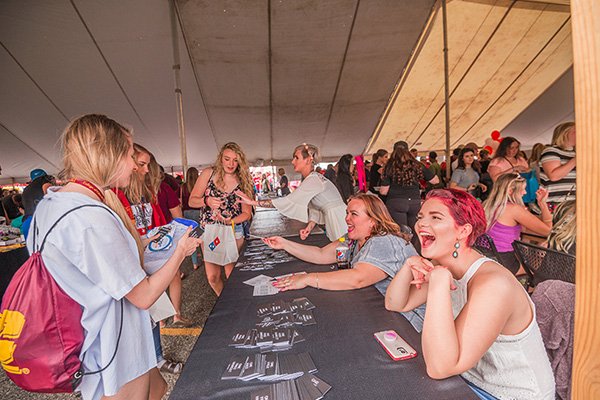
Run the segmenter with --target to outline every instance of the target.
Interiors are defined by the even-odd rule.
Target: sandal
[[[193,268],[194,270],[198,270],[199,269],[199,265],[195,264],[193,264]]]
[[[165,361],[160,368],[160,372],[168,373],[173,374],[180,374],[183,368],[184,364],[182,362],[166,361],[165,359]]]
[[[173,322],[170,326],[174,328],[186,328],[191,327],[193,326],[193,322],[189,320],[184,318],[180,318],[180,319]]]

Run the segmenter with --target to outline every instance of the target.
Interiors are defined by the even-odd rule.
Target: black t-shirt
[[[383,176],[381,180],[381,186],[390,186],[387,196],[387,200],[398,198],[406,199],[407,198],[420,198],[420,188],[418,183],[413,185],[403,186],[400,185],[389,177]],[[423,175],[425,181],[429,181],[435,177],[435,174],[430,170],[423,164],[419,162],[419,167],[421,168]]]
[[[2,199],[2,205],[7,215],[10,220],[14,219],[21,215],[18,208],[13,199],[14,195],[10,195]],[[0,214],[3,216],[4,215],[4,211],[3,210]]]
[[[28,217],[33,215],[38,204],[44,196],[43,185],[47,183],[51,183],[51,177],[46,175],[37,178],[30,183],[24,190],[22,194],[22,199],[24,210],[25,210],[24,219]]]
[[[280,181],[281,192],[283,196],[290,194],[289,183],[288,179],[286,175],[282,175],[284,176],[281,176]]]
[[[377,193],[374,187],[376,187],[380,186],[381,180],[381,175],[379,172],[379,168],[380,170],[381,166],[377,164],[373,164],[371,168],[369,176],[369,188],[373,193]]]

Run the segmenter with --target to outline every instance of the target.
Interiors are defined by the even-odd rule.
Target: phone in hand
[[[393,330],[387,330],[375,333],[374,334],[375,339],[379,342],[388,354],[394,361],[404,360],[413,358],[417,356],[417,351]]]

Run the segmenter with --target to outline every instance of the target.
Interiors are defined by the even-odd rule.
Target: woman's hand
[[[141,240],[142,243],[144,248],[146,248],[149,244],[151,242],[159,238],[161,236],[158,233],[151,237],[142,237]]]
[[[189,236],[192,230],[189,226],[184,235],[178,241],[176,250],[178,251],[186,257],[192,255],[196,251],[197,247],[201,244],[201,240],[198,238],[194,238]]]
[[[485,184],[479,183],[478,185],[481,189],[484,194],[487,190],[487,186]]]
[[[305,240],[310,234],[311,233],[311,229],[309,227],[305,227],[305,228],[300,230],[299,233],[301,240]]]
[[[274,249],[279,250],[284,249],[285,245],[285,243],[287,240],[279,236],[272,236],[274,237],[270,237],[264,238],[262,239],[265,244]]]
[[[434,268],[433,264],[428,260],[419,256],[412,256],[405,261],[403,268],[408,268],[411,270],[413,277],[411,284],[414,284],[419,290],[421,287],[421,285],[428,282],[428,275],[430,271]]]
[[[258,202],[249,198],[245,193],[240,190],[237,190],[234,192],[238,198],[238,203],[247,204],[247,205],[256,206],[258,205]]]
[[[470,192],[476,189],[478,185],[479,184],[474,183],[472,184],[467,187],[467,191]]]
[[[410,267],[413,277],[411,284],[414,284],[419,290],[422,284],[429,283],[433,275],[439,275],[445,272],[435,272],[441,270],[447,272],[450,276],[450,289],[455,291],[456,287],[453,282],[451,274],[447,267],[439,266],[435,266],[428,260],[418,256],[412,256],[404,264],[405,267]]]
[[[205,199],[205,204],[210,208],[213,210],[217,210],[218,209],[222,206],[223,202],[223,200],[215,197],[208,197],[208,195]]]
[[[280,291],[295,290],[302,289],[308,286],[308,274],[304,273],[303,274],[293,275],[282,278],[273,283],[273,286],[277,287]]]
[[[546,203],[547,202],[548,194],[548,190],[542,187],[540,187],[536,192],[536,199],[539,206],[540,204],[540,206]]]
[[[436,266],[434,269],[429,272],[427,279],[430,283],[438,282],[439,281],[443,282],[445,281],[449,283],[450,290],[455,290],[456,288],[453,277],[450,271],[445,267],[440,266]]]

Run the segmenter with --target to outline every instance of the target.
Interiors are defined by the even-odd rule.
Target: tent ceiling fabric
[[[78,0],[49,2],[13,0],[0,3],[0,87],[0,164],[4,183],[12,176],[22,181],[32,169],[41,167],[53,174],[60,170],[60,152],[58,140],[69,119],[85,113],[103,113],[133,129],[136,141],[152,150],[160,162],[167,166],[181,164],[174,90],[173,49],[170,24],[169,3],[161,0],[109,1]],[[182,51],[181,75],[187,138],[189,164],[209,163],[217,151],[182,37],[179,38]]]
[[[228,141],[236,141],[243,147],[249,159],[286,160],[290,158],[292,149],[302,142],[309,142],[321,147],[322,155],[327,158],[338,157],[345,153],[361,153],[388,99],[397,78],[403,69],[431,12],[434,1],[389,0],[271,1],[236,1],[216,2],[196,0],[177,0],[183,28],[211,123],[219,146]]]
[[[572,50],[569,7],[545,2],[493,0],[455,0],[449,2],[447,8],[448,21],[451,146],[469,142],[483,143],[493,130],[502,130],[564,74],[572,66]],[[439,150],[445,148],[445,135],[442,13],[437,12],[431,30],[405,78],[390,101],[367,149],[368,154],[379,148],[390,148],[396,140],[402,139],[421,150]]]

